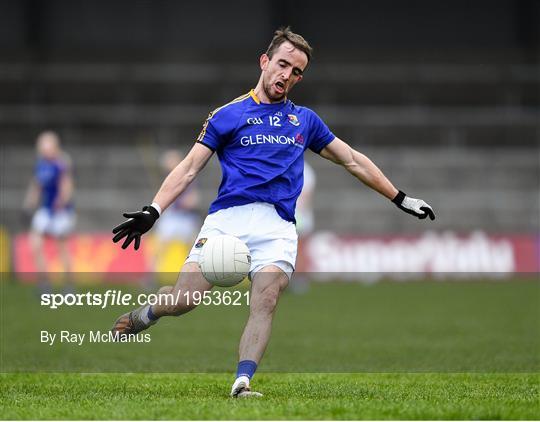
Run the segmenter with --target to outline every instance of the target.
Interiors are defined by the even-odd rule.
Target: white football
[[[248,275],[251,264],[251,257],[250,252],[246,244],[236,237],[229,235],[219,235],[210,238],[205,242],[202,248],[199,263],[202,272],[207,281],[214,285],[222,287],[230,287],[239,283]]]

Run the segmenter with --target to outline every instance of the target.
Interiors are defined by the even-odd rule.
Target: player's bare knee
[[[280,277],[279,288],[280,286],[280,292],[283,292],[287,287],[289,283],[289,277],[287,276],[283,277]]]
[[[189,277],[195,275],[200,275],[202,278],[202,275],[199,264],[195,262],[186,262],[182,267],[181,271],[179,275],[179,278],[187,276]]]
[[[174,288],[173,286],[163,286],[157,291],[158,295],[166,295],[171,294]]]
[[[196,307],[193,303],[192,295],[187,292],[208,290],[211,286],[204,279],[197,263],[190,262],[183,265],[175,286],[164,286],[159,289],[158,293],[160,296],[160,312],[168,316],[179,316],[188,312]]]
[[[265,314],[269,314],[273,313],[278,301],[278,294],[271,292],[273,293],[266,294],[262,299],[260,305],[259,311]]]
[[[280,290],[277,285],[271,285],[266,288],[253,297],[251,303],[251,314],[258,315],[267,315],[272,314],[277,305],[280,293]]]

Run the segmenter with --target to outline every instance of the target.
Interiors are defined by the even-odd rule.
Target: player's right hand
[[[116,243],[125,238],[125,240],[122,245],[122,249],[126,249],[134,240],[134,249],[138,251],[142,235],[151,229],[155,222],[159,217],[159,213],[152,205],[143,207],[142,211],[132,212],[122,214],[128,220],[115,227],[112,231],[115,235],[112,241]]]

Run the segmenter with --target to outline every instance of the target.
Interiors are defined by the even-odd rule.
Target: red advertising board
[[[112,243],[109,234],[82,234],[73,236],[68,241],[68,248],[71,264],[69,271],[80,273],[86,273],[95,275],[95,279],[104,279],[103,274],[108,274],[115,278],[114,273],[131,273],[148,271],[145,248],[137,252],[132,249],[122,250],[119,246]],[[14,237],[13,244],[13,262],[14,270],[22,280],[31,282],[36,280],[35,274],[37,270],[29,236],[25,234]],[[43,248],[48,272],[59,273],[67,271],[60,257],[58,245],[53,239],[47,238]]]
[[[331,233],[317,233],[307,241],[305,251],[306,271],[314,273],[348,273],[352,274],[365,273],[397,277],[408,274],[437,274],[449,276],[463,274],[477,274],[481,276],[497,276],[507,274],[534,273],[539,271],[539,236],[523,235],[488,235],[482,232],[474,232],[463,236],[450,232],[437,233],[427,232],[418,236],[389,236],[381,237],[341,236]]]
[[[304,240],[298,261],[301,266],[296,271],[307,272],[321,279],[349,278],[354,279],[362,278],[371,279],[384,278],[406,279],[413,276],[426,275],[445,277],[455,277],[476,275],[485,278],[515,274],[538,273],[540,268],[539,236],[530,235],[488,235],[482,232],[477,232],[461,235],[450,232],[437,233],[429,232],[414,236],[386,236],[368,237],[347,235],[343,236],[328,232],[319,232]],[[112,243],[109,233],[74,235],[69,241],[69,249],[72,259],[71,271],[79,273],[91,273],[104,280],[115,279],[122,273],[143,273],[157,270],[163,272],[178,272],[185,258],[189,245],[174,242],[160,252],[157,262],[154,257],[155,244],[150,236],[143,241],[139,251],[121,249],[119,245]],[[15,237],[13,241],[13,258],[14,270],[21,278],[31,281],[36,270],[28,235],[24,234]],[[57,245],[49,238],[45,245],[48,272],[64,272]]]

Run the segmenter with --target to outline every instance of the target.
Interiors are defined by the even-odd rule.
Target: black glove
[[[420,219],[424,219],[429,216],[431,220],[435,220],[435,215],[433,209],[427,203],[420,199],[411,198],[407,196],[403,191],[399,191],[395,198],[391,201],[394,203],[403,211],[419,218]]]
[[[122,214],[128,220],[115,227],[112,232],[116,235],[113,238],[113,242],[118,242],[125,237],[127,237],[122,245],[123,250],[127,248],[134,239],[134,249],[138,250],[140,245],[141,235],[145,233],[151,229],[155,222],[159,217],[159,213],[153,206],[145,206],[141,211],[126,213]]]

